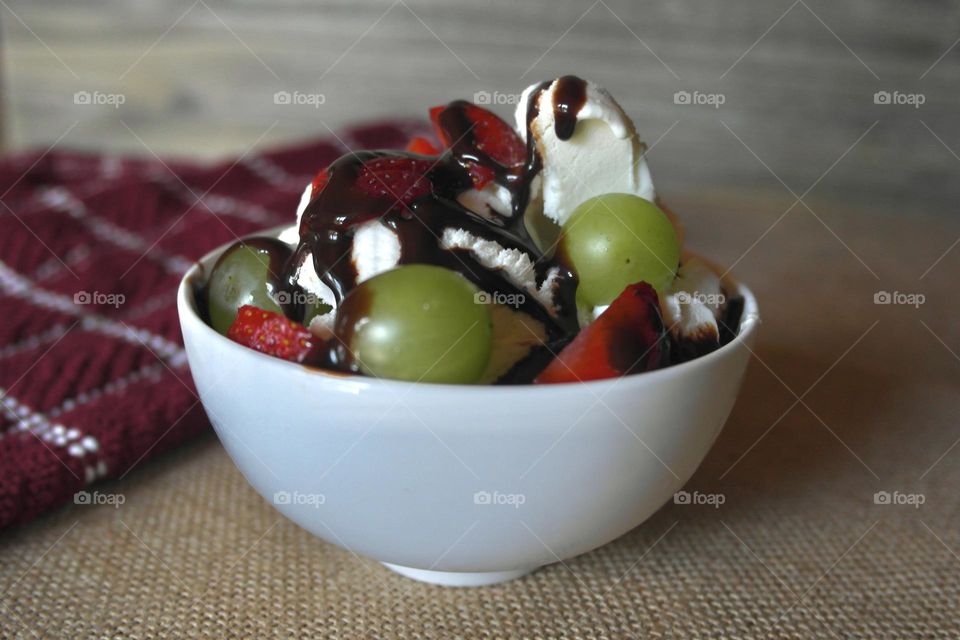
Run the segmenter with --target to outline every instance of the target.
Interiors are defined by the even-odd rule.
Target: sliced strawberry
[[[448,107],[445,105],[441,105],[430,108],[429,113],[430,119],[438,139],[445,148],[449,148],[451,146],[452,142],[440,123],[440,116]]]
[[[311,199],[321,192],[328,182],[329,176],[327,168],[319,171],[312,182],[311,195]]]
[[[423,155],[435,156],[440,154],[440,150],[436,148],[430,140],[422,137],[414,137],[407,143],[406,151]]]
[[[667,346],[656,292],[649,284],[642,282],[627,287],[596,320],[580,332],[535,379],[535,383],[545,384],[594,380],[621,376],[655,369],[660,366]]]
[[[430,116],[438,136],[447,149],[458,140],[451,139],[452,135],[442,124],[442,115],[448,109],[462,109],[464,117],[470,122],[471,128],[468,134],[472,139],[473,147],[507,169],[514,169],[522,166],[526,161],[526,147],[513,129],[494,113],[476,105],[460,103],[454,103],[447,106],[434,107],[430,111]],[[475,187],[479,189],[494,179],[494,172],[488,167],[481,166],[470,162],[468,166]]]
[[[245,305],[240,307],[236,318],[228,330],[227,336],[238,343],[266,354],[299,363],[309,362],[316,359],[323,345],[322,341],[311,333],[306,327],[288,319],[281,314],[263,310],[251,305]]]
[[[492,112],[475,105],[471,105],[466,108],[466,115],[474,125],[473,133],[475,142],[478,149],[503,166],[509,168],[517,167],[524,164],[526,160],[526,148],[514,129]]]
[[[475,163],[470,163],[468,167],[468,171],[475,189],[483,189],[486,185],[494,180],[496,176],[495,172],[488,167]]]
[[[431,193],[432,186],[427,174],[433,166],[432,161],[406,157],[388,157],[375,158],[364,163],[357,178],[356,187],[363,193],[369,196],[397,200],[408,206],[415,199]]]

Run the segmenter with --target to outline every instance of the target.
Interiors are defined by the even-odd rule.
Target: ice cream
[[[529,135],[533,136],[542,165],[541,197],[544,216],[561,226],[577,206],[591,197],[606,193],[630,193],[652,201],[656,198],[653,183],[644,155],[645,147],[629,117],[607,91],[590,82],[579,81],[568,76],[553,81],[544,89],[542,85],[533,85],[524,91],[515,115],[518,131],[525,136],[529,116]]]
[[[606,90],[571,75],[527,87],[516,111],[516,129],[482,107],[459,100],[430,110],[440,147],[423,139],[412,140],[408,151],[365,151],[348,154],[320,171],[299,199],[296,225],[279,235],[293,250],[282,275],[288,291],[333,308],[321,315],[301,303],[282,305],[285,317],[304,323],[324,344],[323,366],[349,371],[363,371],[348,345],[375,309],[354,294],[379,281],[395,283],[376,295],[381,300],[404,279],[394,274],[409,265],[431,265],[463,276],[452,281],[422,268],[454,297],[464,278],[476,293],[473,304],[488,305],[490,353],[476,382],[530,382],[561,349],[566,355],[548,377],[555,382],[568,376],[606,377],[634,372],[636,364],[617,359],[617,338],[628,353],[642,355],[642,371],[664,365],[679,353],[696,355],[718,347],[722,335],[718,321],[726,309],[720,279],[706,264],[694,259],[680,261],[680,234],[671,231],[671,215],[658,208],[643,144],[632,121]],[[263,327],[243,326],[233,332],[241,342],[266,331]],[[627,212],[633,234],[625,234],[611,207]],[[649,271],[650,256],[659,256],[648,244],[669,249]],[[594,197],[604,202],[603,215],[592,213],[592,202],[577,208]],[[591,254],[598,238],[612,247],[601,254]],[[582,217],[589,216],[588,229],[572,232]],[[392,312],[398,319],[407,314],[404,300]],[[248,324],[266,316],[246,313]]]
[[[688,257],[679,268],[678,276],[668,291],[662,293],[660,297],[660,307],[665,325],[678,342],[688,344],[695,352],[707,352],[718,346],[720,338],[718,320],[722,315],[726,300],[720,279],[716,272],[697,257]]]

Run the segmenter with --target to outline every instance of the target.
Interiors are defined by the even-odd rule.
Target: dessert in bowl
[[[640,141],[629,119],[606,92],[577,78],[567,77],[528,88],[518,109],[517,131],[483,108],[460,101],[432,110],[438,141],[413,140],[408,151],[356,152],[322,168],[303,196],[296,226],[241,240],[205,256],[184,278],[178,301],[187,353],[201,399],[225,447],[251,484],[294,522],[323,538],[415,578],[446,584],[483,584],[501,581],[600,546],[641,523],[684,484],[705,455],[734,405],[759,317],[751,292],[700,258],[681,252],[679,227],[658,205]]]

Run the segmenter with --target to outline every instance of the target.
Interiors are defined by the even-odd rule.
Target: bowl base
[[[403,576],[419,581],[437,585],[459,587],[484,586],[510,581],[530,573],[535,569],[527,569],[493,572],[452,572],[425,570],[391,564],[383,562],[383,566]]]

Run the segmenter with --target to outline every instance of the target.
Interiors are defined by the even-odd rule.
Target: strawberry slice
[[[407,143],[406,151],[423,155],[436,156],[440,154],[440,150],[436,148],[430,140],[417,136],[419,137],[414,137]]]
[[[228,330],[227,336],[238,343],[266,354],[299,363],[315,361],[320,354],[323,343],[304,326],[288,319],[281,314],[263,310],[251,305],[242,305],[239,310],[236,318]]]
[[[667,347],[657,294],[649,284],[642,282],[627,287],[596,320],[581,331],[535,379],[535,383],[546,384],[584,381],[611,378],[656,369],[662,364]]]
[[[313,198],[324,189],[329,179],[329,174],[327,169],[320,170],[312,181],[311,194],[311,199]]]
[[[468,105],[466,109],[466,116],[474,124],[473,133],[475,143],[478,149],[503,166],[509,168],[519,167],[526,162],[526,148],[514,129],[492,112],[475,105]]]
[[[428,160],[405,157],[385,156],[366,161],[359,172],[355,187],[368,196],[396,200],[407,206],[416,199],[432,192],[432,185],[427,175],[434,163]]]
[[[483,189],[485,185],[493,181],[496,176],[493,170],[486,166],[475,163],[469,163],[468,170],[470,176],[473,184],[476,189]]]
[[[449,149],[457,140],[452,139],[452,134],[443,125],[443,113],[449,109],[462,109],[464,117],[470,122],[471,128],[467,135],[472,141],[472,146],[506,169],[515,169],[523,166],[526,161],[526,147],[514,130],[494,113],[476,105],[456,101],[450,105],[435,107],[430,110],[430,116],[438,136],[444,145]],[[494,179],[494,172],[489,168],[470,162],[468,166],[475,188],[480,189]]]

